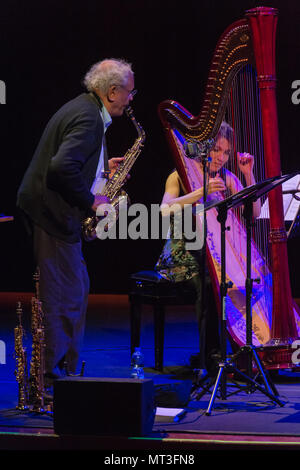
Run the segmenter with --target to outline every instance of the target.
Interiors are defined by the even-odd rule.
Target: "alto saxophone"
[[[124,157],[123,161],[119,164],[117,169],[111,179],[108,180],[101,194],[101,195],[105,196],[110,200],[110,204],[115,208],[117,218],[120,198],[126,198],[127,196],[126,192],[121,189],[129,172],[140,153],[144,144],[145,138],[145,132],[141,126],[134,117],[132,108],[128,106],[125,111],[127,115],[133,123],[137,131],[138,135],[132,147],[128,149]],[[85,219],[82,224],[82,230],[83,236],[86,241],[91,241],[95,239],[97,235],[96,232],[96,228],[101,217],[95,215]]]

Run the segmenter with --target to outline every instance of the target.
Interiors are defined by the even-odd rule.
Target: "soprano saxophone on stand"
[[[125,191],[121,189],[125,182],[128,174],[140,153],[144,144],[145,138],[145,132],[141,126],[134,117],[132,108],[128,106],[125,111],[127,115],[133,123],[137,131],[138,135],[132,147],[128,149],[124,157],[124,159],[119,165],[112,178],[108,180],[101,194],[109,199],[111,204],[115,209],[117,218],[120,200],[120,199],[124,199],[128,196]],[[89,217],[84,220],[82,224],[82,228],[83,238],[87,241],[92,241],[97,237],[96,230],[97,225],[101,218],[102,217],[96,216]]]
[[[27,410],[29,401],[28,400],[29,397],[28,392],[28,379],[27,362],[27,358],[26,349],[23,344],[25,333],[22,323],[22,319],[23,311],[22,307],[21,302],[18,302],[16,311],[18,319],[18,323],[14,330],[15,351],[16,367],[15,373],[18,386],[18,403],[16,407],[19,410]]]
[[[32,407],[32,411],[37,412],[44,412],[44,374],[45,366],[44,361],[45,337],[43,319],[43,313],[39,293],[39,271],[38,269],[34,276],[36,291],[35,297],[32,298],[31,326],[32,336],[32,352],[30,366],[30,375],[29,379],[30,385],[30,400]]]

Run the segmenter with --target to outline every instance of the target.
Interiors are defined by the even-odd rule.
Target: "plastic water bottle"
[[[136,347],[134,353],[132,354],[131,361],[131,377],[134,378],[143,379],[144,377],[144,369],[143,371],[144,363],[144,356],[141,351],[140,347]]]

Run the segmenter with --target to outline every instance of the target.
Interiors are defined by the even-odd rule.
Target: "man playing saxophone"
[[[108,174],[114,172],[123,158],[113,158],[108,160],[105,143],[105,132],[114,117],[121,116],[133,98],[134,94],[134,75],[130,63],[117,59],[106,59],[92,66],[86,75],[84,81],[87,91],[62,106],[49,121],[43,133],[32,160],[24,176],[17,195],[17,207],[33,238],[33,246],[35,262],[40,272],[40,297],[43,309],[45,328],[45,386],[51,386],[54,378],[59,377],[66,362],[70,373],[75,373],[84,332],[86,311],[89,288],[89,279],[81,248],[81,224],[85,217],[95,215],[98,206],[110,200],[100,194],[107,180]]]

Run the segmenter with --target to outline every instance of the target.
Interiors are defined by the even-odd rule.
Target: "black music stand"
[[[225,401],[227,383],[225,374],[234,372],[238,376],[249,384],[248,391],[258,390],[267,396],[274,402],[281,406],[285,405],[278,397],[278,393],[274,385],[271,381],[252,343],[252,287],[254,281],[251,276],[251,235],[253,208],[253,203],[258,199],[276,187],[294,176],[294,174],[270,178],[264,181],[248,187],[224,200],[206,205],[205,211],[209,210],[214,207],[218,210],[218,219],[221,229],[221,283],[220,287],[221,303],[221,326],[220,330],[221,348],[221,359],[217,376],[207,410],[205,415],[211,415],[211,410],[219,387],[220,385],[221,398]],[[241,348],[237,353],[230,357],[227,355],[226,340],[226,332],[227,322],[225,305],[226,301],[227,290],[229,286],[226,280],[226,262],[225,233],[227,229],[226,224],[228,210],[242,205],[244,206],[244,217],[246,221],[247,243],[247,267],[246,290],[246,345]],[[246,354],[247,356],[247,375],[235,367],[234,363],[240,354]],[[265,388],[252,378],[252,362],[255,362]],[[213,383],[212,379],[210,385],[206,390],[207,391]],[[203,396],[203,392],[198,395]]]

